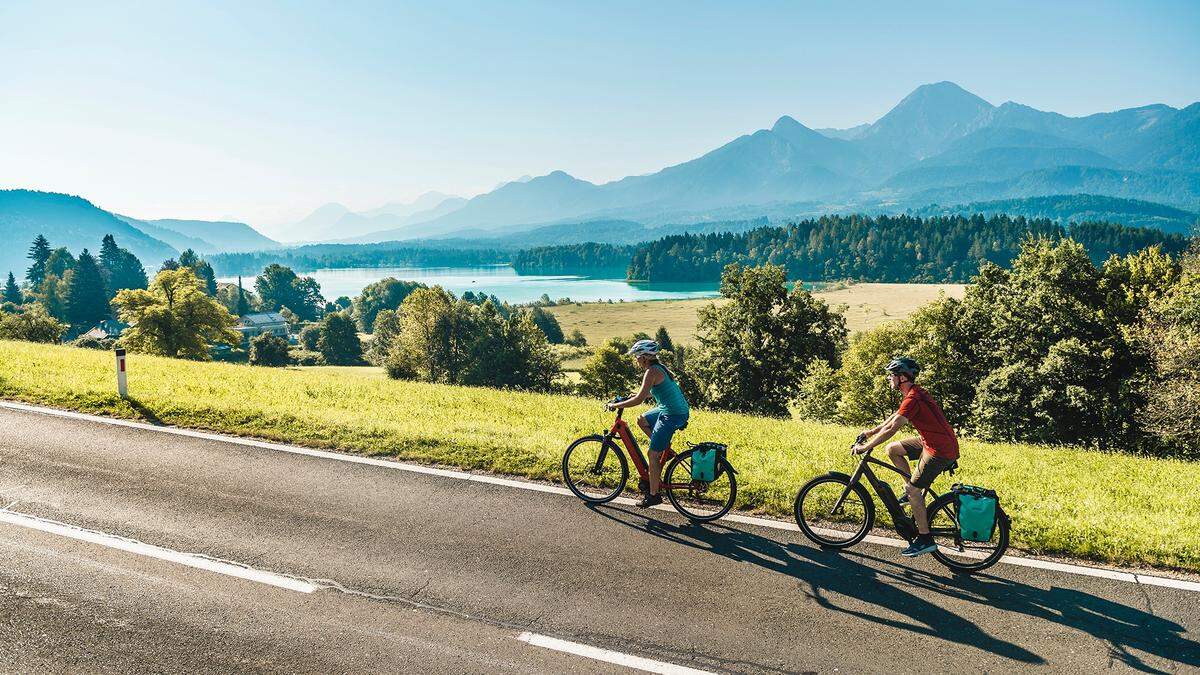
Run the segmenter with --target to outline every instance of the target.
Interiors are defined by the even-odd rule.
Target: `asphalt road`
[[[973,577],[955,577],[930,558],[904,560],[895,548],[865,544],[843,553],[821,551],[795,533],[740,524],[691,525],[674,513],[621,506],[589,508],[570,497],[0,408],[0,501],[8,510],[310,581],[320,589],[306,594],[0,522],[0,669],[8,671],[630,672],[619,666],[517,640],[529,632],[700,670],[745,672],[844,671],[946,672],[1009,671],[1032,665],[1057,671],[1133,670],[1179,672],[1200,670],[1200,593],[1007,565]]]

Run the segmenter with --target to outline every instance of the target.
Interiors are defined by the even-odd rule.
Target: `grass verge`
[[[596,401],[580,398],[395,381],[331,369],[273,369],[234,364],[189,362],[141,355],[129,355],[129,402],[116,397],[112,353],[0,340],[0,397],[85,412],[258,437],[316,447],[558,481],[563,448],[574,438],[606,428],[612,419]],[[1200,483],[1200,464],[1072,449],[965,441],[957,480],[996,488],[1014,521],[1014,544],[1030,552],[1066,555],[1121,565],[1142,565],[1200,571],[1200,515],[1192,487]],[[679,437],[683,441],[718,440],[730,444],[731,459],[739,471],[739,509],[790,518],[795,491],[812,476],[831,470],[849,471],[852,463],[845,449],[857,431],[839,426],[699,410]],[[950,481],[939,479],[939,491]]]

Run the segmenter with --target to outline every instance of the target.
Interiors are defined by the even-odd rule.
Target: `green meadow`
[[[128,371],[130,401],[116,396],[112,353],[0,340],[0,397],[79,411],[255,437],[313,447],[560,482],[560,462],[565,445],[578,436],[603,430],[613,419],[598,401],[582,398],[387,380],[371,369],[335,368],[273,369],[234,364],[194,362],[131,354]],[[1200,571],[1200,514],[1193,486],[1200,485],[1200,464],[1068,448],[978,442],[966,438],[962,446],[962,469],[953,480],[996,488],[1013,520],[1013,545],[1029,553],[1066,555],[1106,563]],[[853,462],[846,449],[858,430],[840,426],[697,410],[688,428],[677,436],[684,442],[715,440],[730,444],[730,457],[739,472],[738,509],[789,519],[796,490],[812,476],[830,470],[850,471]],[[950,481],[942,478],[936,488],[945,490]]]

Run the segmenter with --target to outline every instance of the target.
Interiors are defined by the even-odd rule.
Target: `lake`
[[[329,302],[340,296],[356,297],[365,286],[387,277],[420,282],[429,286],[438,285],[460,296],[465,291],[485,293],[514,304],[532,302],[545,294],[555,300],[566,297],[576,301],[625,301],[714,297],[718,295],[718,283],[633,283],[626,281],[618,270],[596,276],[560,275],[518,275],[510,265],[496,265],[481,267],[403,268],[397,267],[330,269],[299,273],[303,276],[311,276],[320,284],[322,294]],[[217,281],[236,284],[238,277],[223,277]],[[253,278],[245,277],[243,283],[252,288]]]

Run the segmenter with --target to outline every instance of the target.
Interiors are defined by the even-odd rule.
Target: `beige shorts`
[[[949,469],[956,464],[956,460],[941,458],[925,452],[923,443],[919,437],[903,439],[900,443],[909,459],[919,462],[909,478],[909,483],[922,489],[928,489],[939,474]]]

